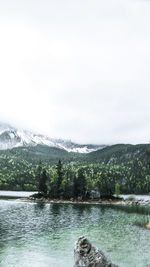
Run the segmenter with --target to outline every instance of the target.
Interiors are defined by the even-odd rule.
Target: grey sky
[[[80,143],[146,143],[150,141],[150,35],[150,1],[137,0],[46,0],[15,0],[0,0],[0,88],[1,92],[0,115],[0,120],[7,122],[55,137],[68,138]]]

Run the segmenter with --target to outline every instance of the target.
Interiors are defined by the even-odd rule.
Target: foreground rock
[[[81,238],[80,236],[75,245],[74,251],[75,263],[74,267],[118,267],[118,266],[112,263],[105,257],[104,253],[95,247],[83,236]]]

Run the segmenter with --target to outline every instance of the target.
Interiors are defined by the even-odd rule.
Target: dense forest
[[[31,147],[21,147],[0,151],[0,190],[29,190],[42,191],[49,194],[50,197],[55,198],[67,198],[87,197],[90,191],[93,190],[99,191],[101,195],[113,195],[117,187],[121,193],[129,193],[142,194],[150,193],[150,145],[122,145],[120,144],[106,147],[100,150],[88,154],[70,153],[62,149],[55,148],[39,145]]]

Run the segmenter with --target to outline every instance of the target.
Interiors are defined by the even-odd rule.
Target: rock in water
[[[75,245],[74,251],[75,263],[74,267],[118,267],[118,266],[112,263],[105,257],[104,253],[91,244],[84,236],[80,237],[79,237]]]

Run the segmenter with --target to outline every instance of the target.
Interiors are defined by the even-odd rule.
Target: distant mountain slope
[[[10,149],[4,150],[0,150],[0,162],[1,164],[1,159],[9,159],[7,160],[13,159],[15,163],[16,162],[20,162],[25,161],[29,163],[36,164],[38,164],[40,160],[41,162],[42,160],[43,164],[47,164],[52,165],[57,163],[60,158],[64,163],[73,162],[71,161],[75,162],[83,158],[84,159],[85,154],[81,153],[67,152],[66,150],[55,147],[51,147],[44,145],[37,145],[35,146],[30,146],[18,147]]]
[[[115,177],[121,186],[122,192],[126,193],[135,192],[141,193],[146,192],[150,193],[150,144],[140,145],[126,145],[122,144],[110,146],[90,153],[81,153],[67,152],[66,150],[55,147],[51,147],[46,145],[42,145],[38,144],[33,146],[22,146],[4,150],[0,150],[0,190],[37,190],[38,182],[36,174],[37,167],[40,161],[42,162],[42,166],[46,169],[49,179],[51,179],[51,175],[54,175],[53,171],[56,167],[58,160],[62,160],[64,171],[68,170],[68,175],[75,175],[78,169],[81,168],[85,171],[89,178],[89,182],[92,178],[97,180],[100,174],[104,178],[110,178]]]
[[[143,161],[144,160],[148,158],[149,158],[150,150],[150,144],[140,144],[136,145],[126,144],[115,144],[117,145],[108,146],[100,150],[99,150],[92,152],[85,156],[88,162],[96,162],[100,163],[103,162],[106,164],[119,164],[127,162],[133,160],[139,159]]]
[[[4,150],[0,150],[0,159],[4,157],[4,156],[9,158],[13,157],[17,161],[25,160],[31,163],[38,163],[40,160],[51,165],[57,163],[60,158],[64,163],[74,162],[78,162],[82,164],[90,164],[101,163],[114,165],[124,163],[124,164],[132,160],[133,161],[139,159],[143,161],[150,159],[150,144],[135,145],[123,144],[119,144],[117,145],[112,145],[96,151],[88,153],[81,153],[69,152],[63,149],[56,147],[51,147],[44,145],[25,146]]]
[[[78,144],[74,143],[69,140],[57,139],[52,138],[40,134],[36,134],[32,132],[24,130],[17,129],[7,124],[2,124],[1,122],[0,127],[0,150],[9,149],[16,147],[27,146],[35,146],[39,144],[51,147],[55,147],[66,150],[66,151],[70,152],[87,153],[101,149],[105,147],[105,145],[96,145],[84,144],[86,145]]]

